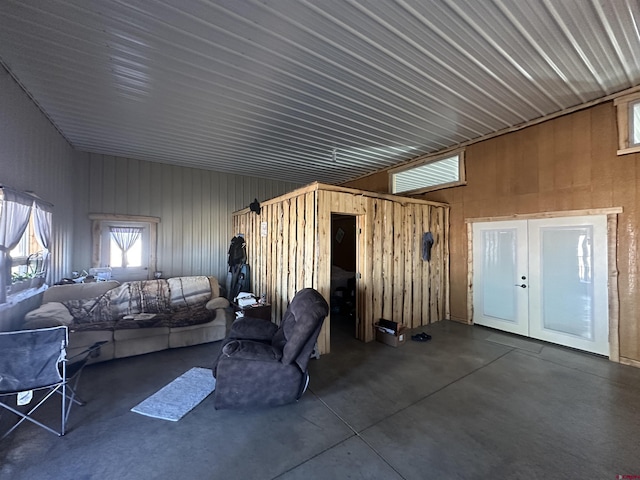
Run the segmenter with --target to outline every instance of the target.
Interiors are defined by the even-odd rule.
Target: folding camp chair
[[[83,401],[76,396],[76,389],[80,374],[90,354],[101,346],[102,341],[70,359],[66,359],[66,350],[68,343],[68,330],[66,326],[43,328],[45,329],[0,332],[0,406],[16,414],[20,419],[1,438],[6,437],[25,420],[29,421],[59,436],[65,435],[68,418],[72,404],[84,405]],[[35,411],[56,393],[61,394],[61,422],[59,431],[32,417]],[[27,398],[23,403],[29,403],[34,391],[44,391],[44,396],[32,407],[25,407],[29,410],[25,414],[2,399],[9,397],[7,401],[12,401],[10,397],[15,397],[16,407],[20,404],[20,399]]]

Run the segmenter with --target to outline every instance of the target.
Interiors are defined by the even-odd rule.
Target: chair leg
[[[32,408],[25,414],[7,404],[0,402],[1,406],[12,412],[21,418],[18,422],[11,427],[8,431],[3,434],[2,439],[6,437],[11,433],[21,424],[26,420],[39,426],[50,432],[60,436],[64,435],[66,427],[66,415],[64,415],[64,401],[63,404],[62,429],[58,431],[31,417],[31,414],[38,408],[56,392],[60,393],[59,390],[62,386],[58,386],[51,390]]]
[[[81,369],[72,381],[74,382],[68,381],[66,385],[67,392],[65,393],[68,401],[66,412],[66,420],[67,422],[70,412],[71,408],[74,404],[80,406],[85,406],[87,402],[80,397],[76,393],[82,371]],[[63,393],[59,392],[61,394]]]
[[[78,379],[76,378],[74,382],[73,386],[66,384],[66,390],[64,394],[67,401],[65,417],[65,425],[68,421],[70,411],[73,405],[84,406],[86,405],[86,401],[85,401],[76,394]],[[63,395],[62,391],[58,391],[59,395]]]
[[[66,382],[63,382],[62,386],[61,413],[61,436],[65,435],[66,427],[66,423],[68,412],[66,408],[67,393],[66,392]]]

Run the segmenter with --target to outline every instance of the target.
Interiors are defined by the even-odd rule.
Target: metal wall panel
[[[336,184],[424,155],[464,143],[640,85],[640,38],[637,0],[466,0],[338,1],[280,0],[275,2],[207,0],[180,0],[111,2],[79,0],[6,0],[0,3],[0,60],[25,87],[74,146],[85,151],[252,176],[258,164],[268,178],[308,184],[313,181]]]
[[[85,156],[75,151],[31,101],[24,92],[4,70],[0,69],[0,183],[19,190],[32,192],[44,200],[53,204],[53,217],[50,279],[57,280],[69,274],[73,244],[72,232],[73,218],[73,158]],[[31,302],[26,305],[18,305],[13,308],[0,307],[0,330],[16,328],[25,312],[37,306]]]
[[[75,205],[75,228],[74,269],[89,269],[91,260],[91,233],[89,213],[135,215],[159,217],[157,247],[158,267],[165,277],[184,275],[215,275],[224,286],[227,269],[227,254],[230,238],[237,233],[232,230],[231,213],[245,207],[256,198],[261,201],[278,196],[296,188],[298,184],[230,174],[99,154],[88,154],[88,159],[75,162],[75,183],[86,187],[77,190]]]

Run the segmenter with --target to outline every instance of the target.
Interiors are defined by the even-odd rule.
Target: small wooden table
[[[262,319],[267,321],[271,321],[271,304],[265,303],[266,304],[261,304],[250,306],[241,307],[237,304],[233,304],[234,311],[242,311],[246,317]]]

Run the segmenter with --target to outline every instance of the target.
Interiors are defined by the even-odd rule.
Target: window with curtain
[[[119,267],[123,268],[132,267],[140,267],[142,263],[142,234],[145,229],[141,227],[119,226],[110,226],[109,230],[111,238],[110,246],[111,250],[110,254],[112,267]],[[117,261],[120,256],[120,262]]]
[[[157,232],[160,218],[148,216],[117,214],[90,213],[89,218],[92,222],[92,232],[93,247],[91,268],[100,269],[109,268],[111,278],[121,282],[153,278],[156,267]]]
[[[147,279],[155,267],[150,263],[155,256],[155,251],[151,241],[151,226],[150,222],[130,221],[115,219],[100,221],[100,235],[99,264],[92,267],[110,267],[112,278],[121,281],[127,281]]]
[[[8,296],[28,288],[36,287],[43,283],[48,270],[52,219],[52,205],[37,198],[32,195],[5,187],[0,187],[0,303],[5,303]],[[33,282],[33,279],[40,279],[39,283]]]

